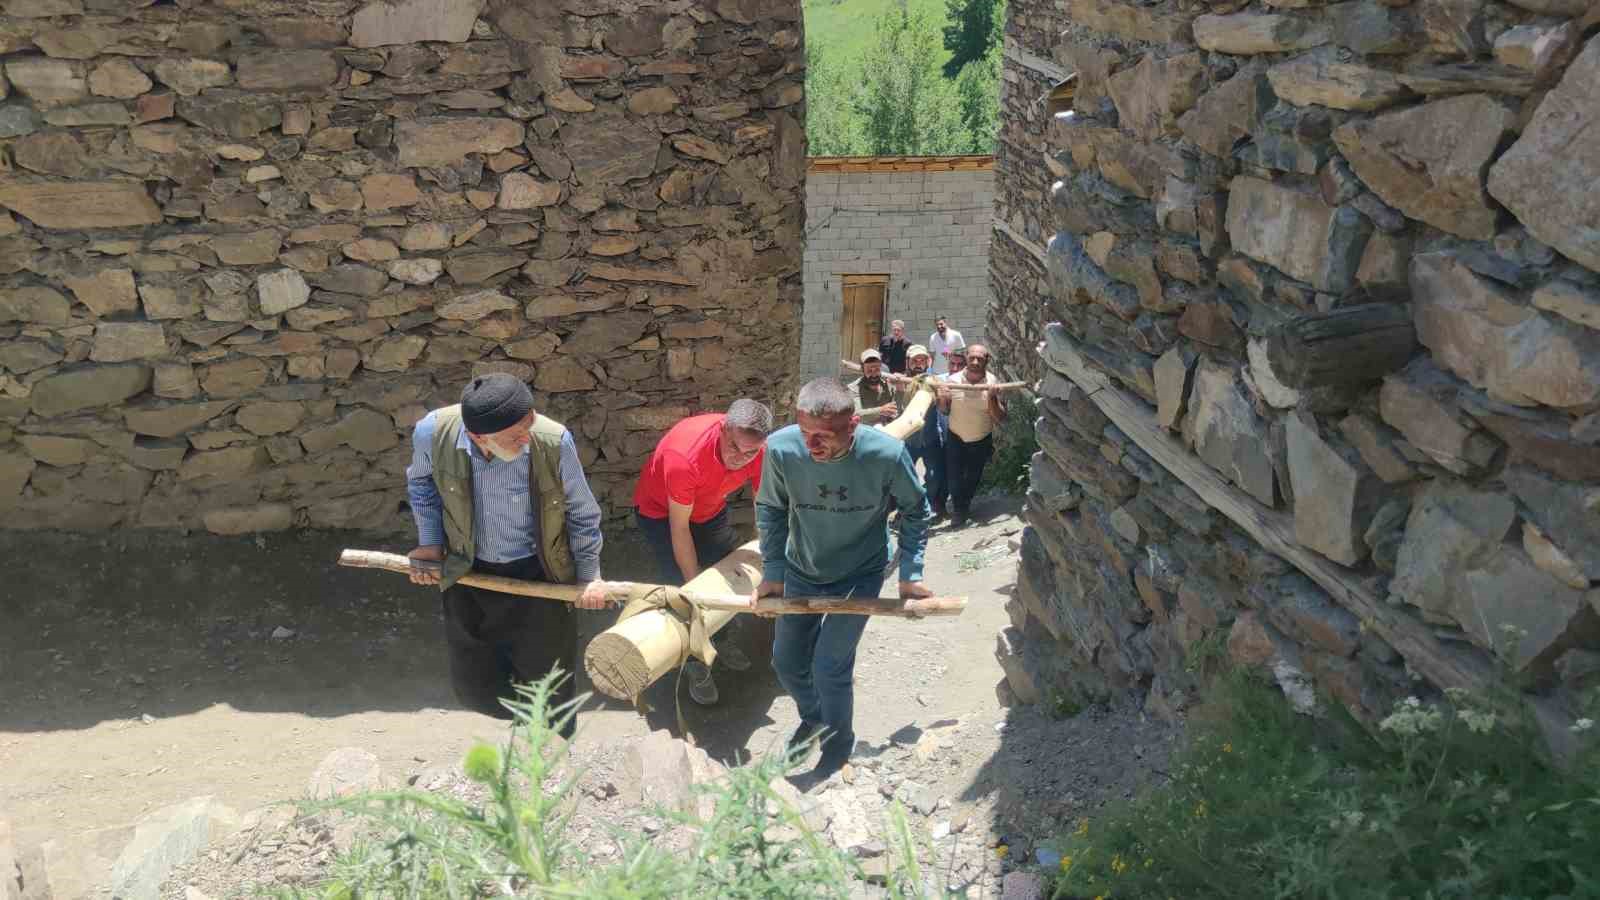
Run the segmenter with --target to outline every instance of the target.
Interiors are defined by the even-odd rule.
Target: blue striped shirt
[[[505,563],[536,555],[539,549],[536,488],[531,484],[527,447],[517,461],[505,462],[482,452],[462,429],[456,446],[468,453],[472,464],[474,532],[477,558],[488,562]],[[588,484],[570,430],[562,436],[559,471],[566,500],[566,525],[579,583],[599,579],[599,559],[602,547],[601,512]],[[416,424],[413,436],[413,460],[407,471],[409,500],[417,528],[419,545],[446,545],[441,499],[433,475],[432,449],[437,419],[432,411]]]

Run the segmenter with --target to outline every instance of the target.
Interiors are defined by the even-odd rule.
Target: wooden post
[[[1303,389],[1372,382],[1404,367],[1418,347],[1409,306],[1374,302],[1325,314],[1297,316],[1273,327],[1267,337],[1267,355],[1275,375],[1288,387]]]

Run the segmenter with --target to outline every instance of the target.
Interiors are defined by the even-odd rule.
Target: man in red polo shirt
[[[726,414],[705,414],[687,418],[671,428],[659,442],[638,481],[634,497],[636,521],[655,558],[661,582],[681,586],[739,546],[727,512],[726,498],[748,482],[759,490],[765,440],[773,425],[773,414],[765,405],[747,398],[734,401]],[[686,664],[691,700],[706,706],[716,704],[719,695],[711,672],[700,660],[691,658]],[[715,636],[718,663],[736,672],[748,669],[751,663],[735,646],[725,644],[735,625],[731,623]]]

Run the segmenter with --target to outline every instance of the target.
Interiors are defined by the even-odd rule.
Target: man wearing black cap
[[[506,595],[458,583],[467,571],[531,580],[587,584],[577,608],[598,610],[607,604],[599,573],[601,513],[584,475],[573,438],[559,422],[534,412],[528,385],[508,374],[492,374],[475,378],[463,391],[461,404],[432,411],[415,425],[413,460],[407,471],[409,496],[420,543],[409,555],[414,562],[443,562],[441,572],[413,566],[411,580],[417,584],[440,584],[452,682],[458,698],[467,708],[502,719],[513,717],[500,701],[517,698],[513,685],[537,680],[557,664],[568,674],[575,672],[576,616],[567,604]],[[553,699],[560,704],[574,696],[573,680],[569,676]],[[570,738],[575,719],[563,731]]]

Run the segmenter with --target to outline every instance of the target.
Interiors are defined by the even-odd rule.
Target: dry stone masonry
[[[294,527],[384,527],[400,523],[409,428],[428,407],[450,402],[472,372],[511,371],[533,384],[539,407],[571,425],[601,502],[614,514],[627,506],[633,479],[661,430],[689,411],[721,406],[740,393],[780,400],[795,378],[796,354],[780,352],[799,319],[804,154],[800,6],[788,0],[175,0],[6,0],[0,29],[0,521],[13,528],[204,527],[221,534]]]
[[[1561,734],[1579,695],[1600,680],[1600,190],[1600,7],[1586,0],[1160,0],[1015,0],[1008,6],[989,333],[1003,359],[1035,355],[1042,399],[1017,594],[998,651],[1012,696],[1027,703],[1060,694],[1133,694],[1167,717],[1194,698],[1196,665],[1211,646],[1272,673],[1289,697],[1309,710],[1323,695],[1370,722],[1423,679],[1437,687],[1482,688],[1500,665],[1521,672],[1550,735]]]

